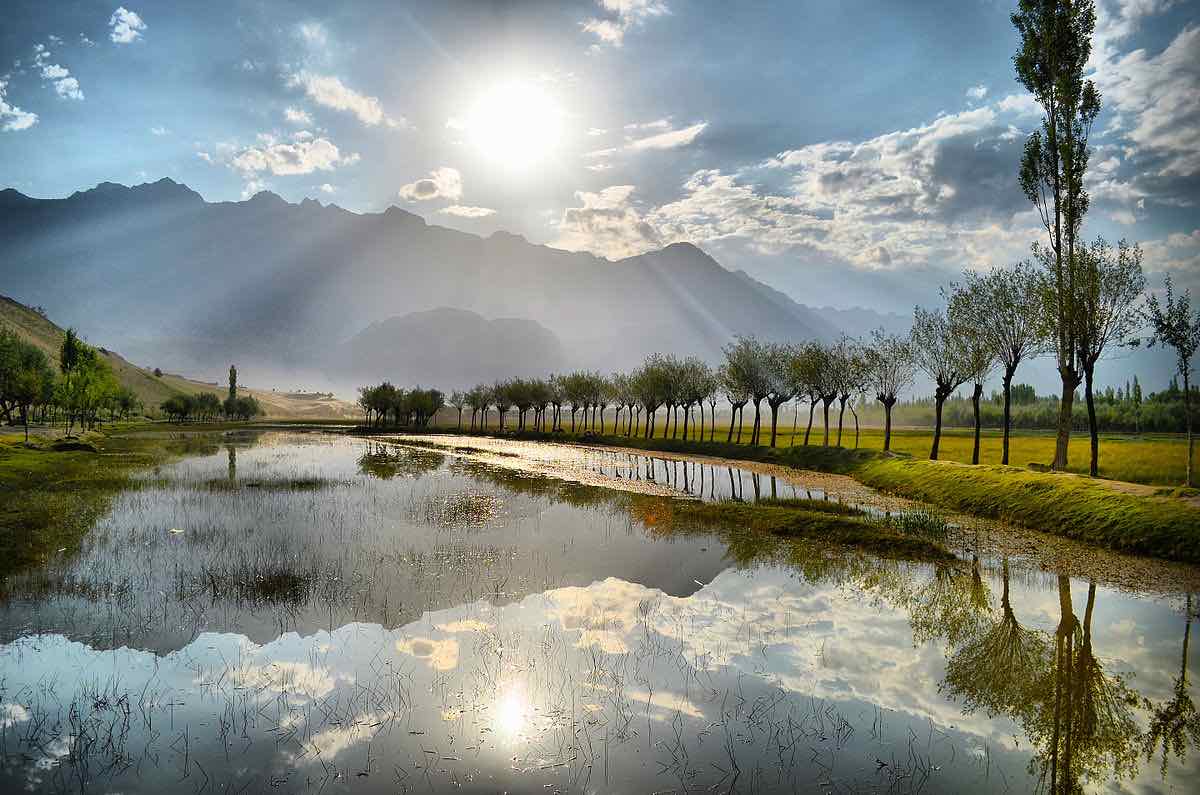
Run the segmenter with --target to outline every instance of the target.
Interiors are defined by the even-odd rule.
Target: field
[[[1100,435],[1099,458],[1100,477],[1157,486],[1178,486],[1184,483],[1187,451],[1185,438],[1180,435],[1158,434],[1137,435],[1113,433]],[[1055,438],[1051,431],[1014,431],[1010,439],[1010,465],[1025,468],[1031,463],[1048,464],[1053,458]],[[932,441],[932,428],[893,428],[892,451],[909,454],[916,459],[928,458]],[[943,429],[939,460],[970,463],[973,444],[972,429]],[[1069,472],[1087,474],[1090,442],[1087,434],[1076,432],[1071,439]],[[980,464],[1000,464],[1002,437],[999,431],[985,430],[981,435]],[[882,450],[883,434],[882,428],[862,427],[858,447],[873,450]],[[788,412],[786,427],[782,415],[776,445],[780,447],[792,447],[791,416]],[[856,446],[852,421],[843,430],[843,446],[849,448]],[[714,440],[725,442],[729,422],[721,423],[719,414]],[[815,423],[809,445],[821,445],[823,429]],[[749,443],[751,424],[749,411],[741,437],[741,444]],[[804,414],[794,440],[796,446],[802,445],[804,436]],[[612,434],[614,428],[611,410],[606,415],[605,432]],[[764,422],[763,445],[770,444],[769,422]],[[664,425],[660,415],[655,434],[661,437]],[[710,426],[705,423],[704,440],[709,438]],[[831,443],[837,439],[835,424],[831,431]],[[456,419],[440,423],[443,427],[456,424]],[[569,413],[564,412],[564,425],[569,428]],[[515,426],[510,417],[506,422],[506,429]],[[494,412],[489,428],[495,430]],[[689,438],[694,438],[694,429],[689,429]],[[443,414],[438,418],[445,420],[449,415]]]

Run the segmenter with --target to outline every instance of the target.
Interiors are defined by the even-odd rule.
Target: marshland
[[[1013,530],[879,493],[844,476],[700,456],[447,434],[345,433],[347,429],[276,426],[184,430],[155,424],[130,428],[98,441],[100,455],[134,456],[119,487],[98,486],[94,523],[80,534],[43,533],[54,545],[7,567],[0,622],[0,750],[4,788],[86,792],[235,791],[701,791],[1027,791],[1054,780],[1093,790],[1187,788],[1197,772],[1194,664],[1188,650],[1198,576],[1194,567],[1116,555],[1058,538]],[[756,526],[738,512],[753,508],[761,515],[827,517],[895,536],[894,545],[840,543]]]

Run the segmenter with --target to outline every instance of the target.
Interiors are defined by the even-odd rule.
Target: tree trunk
[[[930,460],[938,460],[940,441],[942,426],[942,416],[944,403],[947,396],[939,389],[935,395],[935,430],[932,445]]]
[[[855,423],[855,449],[857,450],[859,447],[860,432],[859,425],[859,418],[851,400],[850,407]]]
[[[1079,384],[1079,379],[1072,369],[1065,366],[1060,366],[1060,373],[1062,381],[1062,395],[1057,423],[1056,447],[1055,457],[1051,467],[1056,471],[1065,471],[1068,465],[1068,452],[1072,426],[1072,409],[1075,389]]]
[[[830,432],[829,411],[833,398],[823,398],[824,428],[824,433],[823,446],[828,447],[830,439]]]
[[[1186,485],[1190,487],[1195,485],[1193,462],[1194,458],[1192,416],[1190,405],[1190,395],[1189,372],[1185,362],[1185,369],[1183,373],[1184,386],[1185,423],[1187,438],[1187,445],[1188,449],[1186,473]]]
[[[842,447],[842,440],[845,408],[848,396],[844,396],[839,398],[840,405],[838,419],[837,443],[836,444],[837,447]]]
[[[1008,465],[1010,460],[1011,401],[1011,384],[1016,366],[1010,367],[1006,365],[1003,381],[1003,428],[1002,451],[1002,465]]]
[[[816,407],[816,400],[810,398],[810,411],[804,439],[804,446],[808,446],[812,427],[814,419],[814,415]]]
[[[892,409],[895,401],[893,399],[884,402],[885,414],[885,435],[883,449],[885,452],[890,451],[890,442],[892,423]]]
[[[738,419],[737,430],[736,443],[740,444],[740,440],[742,433],[744,422],[744,404],[741,404],[738,408]]]
[[[729,429],[726,442],[727,444],[732,442],[734,431],[734,425],[737,413],[737,409],[735,405],[731,403],[731,417]]]
[[[771,402],[769,405],[771,409],[771,421],[772,425],[771,430],[771,434],[770,447],[774,448],[776,446],[777,428],[777,417],[779,405],[778,403]]]
[[[980,414],[980,400],[983,390],[983,383],[975,383],[972,398],[974,422],[974,438],[972,460],[973,465],[979,464],[980,450],[981,421]]]
[[[1091,477],[1098,477],[1098,428],[1093,391],[1094,379],[1094,365],[1085,367],[1085,401],[1088,413],[1090,448],[1089,473]]]
[[[751,445],[756,447],[759,443],[759,440],[761,424],[761,399],[754,399],[755,409],[754,422],[751,440]]]

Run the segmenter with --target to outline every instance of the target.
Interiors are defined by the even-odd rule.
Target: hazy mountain
[[[374,323],[339,347],[328,369],[337,376],[363,382],[378,378],[381,373],[403,385],[426,384],[443,388],[466,387],[477,382],[489,382],[511,376],[536,376],[551,371],[561,371],[570,365],[561,342],[555,334],[535,321],[517,318],[487,319],[476,313],[458,309],[440,308],[392,318]]]
[[[839,330],[823,316],[751,278],[728,270],[693,245],[675,244],[655,252],[616,261],[531,244],[518,236],[500,232],[485,238],[437,226],[395,207],[379,214],[358,214],[309,200],[293,205],[266,191],[242,202],[209,203],[186,186],[167,180],[131,187],[106,183],[63,199],[33,199],[11,189],[0,192],[0,278],[8,289],[143,361],[217,375],[232,358],[276,380],[295,384],[294,373],[312,373],[346,342],[380,321],[441,306],[453,306],[487,317],[523,317],[557,334],[570,365],[610,369],[630,366],[655,349],[717,358],[721,346],[737,333],[780,339],[833,337]],[[413,349],[413,357],[438,348],[446,339],[413,334],[392,344]],[[355,370],[364,376],[372,363],[361,360]],[[395,377],[381,364],[375,377]],[[471,372],[454,381],[476,380]]]

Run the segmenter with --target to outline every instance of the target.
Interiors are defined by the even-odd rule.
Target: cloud
[[[634,27],[642,24],[649,18],[666,15],[670,13],[666,3],[661,0],[597,0],[597,4],[605,11],[605,16],[589,18],[580,23],[583,30],[599,39],[595,47],[605,46],[622,47],[625,34]]]
[[[978,84],[968,89],[966,93],[967,97],[973,100],[979,101],[984,99],[988,92],[988,88],[982,84]]]
[[[477,219],[494,215],[496,210],[484,207],[457,205],[451,205],[441,209],[437,212],[463,218]]]
[[[938,117],[925,124],[859,141],[828,141],[786,151],[758,164],[737,170],[701,169],[685,180],[678,200],[642,210],[631,203],[632,187],[620,185],[597,194],[577,193],[584,206],[565,210],[556,245],[575,250],[584,249],[608,256],[627,255],[677,241],[703,243],[738,242],[768,255],[795,249],[865,269],[928,267],[932,262],[953,267],[996,264],[1023,257],[1038,233],[1037,223],[1015,180],[1025,133],[1015,125],[1030,126],[1020,113],[1020,101],[1002,102]],[[669,142],[679,143],[685,131],[669,131]]]
[[[659,246],[659,236],[652,224],[648,223],[630,201],[635,185],[618,185],[605,188],[597,193],[580,191],[575,194],[583,206],[567,208],[560,219],[558,238],[550,245],[572,251],[588,251],[613,259],[634,255]]]
[[[327,194],[331,194],[336,192],[336,188],[332,184],[328,183],[323,183],[318,188],[321,192]]]
[[[290,142],[280,142],[269,136],[260,136],[259,145],[243,148],[234,152],[227,162],[230,167],[248,177],[261,173],[268,173],[279,176],[308,174],[317,171],[330,171],[338,167],[356,164],[360,157],[356,154],[343,155],[335,144],[323,137],[314,137],[310,135]]]
[[[52,84],[59,97],[76,100],[83,100],[84,96],[77,79],[71,75],[69,69],[59,64],[47,62],[51,54],[46,46],[39,43],[34,46],[34,65],[40,69],[40,74],[43,80]],[[56,43],[61,43],[61,39],[53,36],[49,38]]]
[[[1188,274],[1193,278],[1200,276],[1200,229],[1196,229],[1189,233],[1178,232],[1170,234],[1166,239],[1147,241],[1140,244],[1144,254],[1144,265],[1149,272],[1166,271]]]
[[[314,21],[299,24],[298,29],[301,38],[312,47],[321,49],[325,48],[328,42],[328,35],[326,30],[321,23]]]
[[[79,33],[79,43],[84,46],[90,47],[95,46],[95,42],[88,38],[84,33]]]
[[[142,33],[148,27],[138,14],[122,6],[117,8],[111,16],[108,24],[111,29],[110,40],[117,44],[129,44],[142,37]]]
[[[396,120],[387,116],[378,98],[360,93],[348,87],[336,76],[314,74],[304,70],[291,76],[289,84],[303,87],[309,98],[321,105],[337,110],[352,113],[363,123],[369,126],[384,124],[390,127],[407,126],[403,119]]]
[[[1108,131],[1121,133],[1134,147],[1134,153],[1154,161],[1153,166],[1158,177],[1191,177],[1200,172],[1200,93],[1200,60],[1195,56],[1200,50],[1200,26],[1190,25],[1183,29],[1161,53],[1151,56],[1143,48],[1112,59],[1099,68],[1097,79],[1103,95],[1117,115]]]
[[[9,103],[6,98],[8,84],[6,80],[0,79],[0,131],[10,132],[28,129],[38,122],[38,116],[34,113],[25,111],[18,107]]]
[[[152,135],[157,136],[167,136],[171,131],[163,126],[152,126],[149,130]]]
[[[456,169],[449,167],[442,167],[432,171],[429,176],[404,185],[399,190],[400,196],[411,201],[423,201],[441,198],[452,200],[459,200],[462,195],[462,181],[460,172]]]
[[[314,123],[311,116],[305,109],[290,106],[284,109],[285,119],[290,123],[302,126],[310,126]]]
[[[708,122],[703,122],[678,130],[672,130],[631,141],[626,148],[634,151],[671,149],[691,144],[708,126]]]

